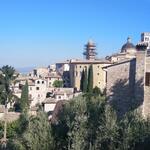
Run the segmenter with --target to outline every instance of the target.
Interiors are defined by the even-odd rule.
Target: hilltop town
[[[92,137],[91,141],[89,140],[86,146],[90,147],[89,143],[95,138],[95,143],[92,144],[93,147],[101,147],[96,141],[100,134],[103,130],[99,129],[102,120],[103,124],[103,128],[106,128],[104,133],[108,136],[107,131],[114,132],[120,136],[120,132],[116,127],[120,128],[122,135],[125,131],[125,127],[120,126],[123,117],[123,123],[130,122],[130,117],[135,119],[131,126],[143,130],[146,135],[149,134],[149,122],[142,120],[150,117],[150,101],[149,103],[150,96],[150,32],[145,32],[141,34],[141,38],[138,43],[133,44],[130,37],[128,37],[124,45],[120,47],[120,52],[113,54],[102,59],[97,57],[97,52],[96,45],[91,39],[85,44],[83,53],[84,59],[75,59],[65,60],[62,62],[57,62],[47,67],[38,67],[34,69],[26,74],[22,74],[18,72],[11,66],[2,66],[0,74],[0,98],[1,102],[0,109],[0,120],[4,125],[3,137],[1,134],[1,143],[6,148],[7,139],[12,140],[13,145],[21,146],[14,142],[18,141],[15,136],[10,133],[13,132],[17,134],[17,138],[20,140],[20,134],[24,140],[21,144],[26,146],[26,140],[33,146],[37,144],[30,143],[34,138],[24,137],[24,132],[27,132],[27,135],[33,136],[37,126],[40,133],[43,125],[44,133],[45,131],[43,138],[50,138],[49,132],[50,132],[53,144],[45,141],[49,146],[55,145],[55,149],[62,148],[65,144],[63,140],[68,144],[71,145],[66,138],[70,137],[69,133],[73,134],[70,140],[78,140],[75,142],[80,142],[76,146],[82,147],[81,139],[75,139],[74,134],[79,138],[82,137],[85,143],[87,136]],[[134,124],[135,122],[144,125],[138,128]],[[136,110],[142,119],[133,114]],[[83,135],[86,131],[79,130],[82,129],[87,129],[88,134]],[[6,124],[14,124],[8,128]],[[79,131],[80,135],[76,135],[76,130]],[[49,129],[49,122],[52,129]],[[116,148],[119,145],[112,145]],[[90,133],[95,134],[96,138],[94,135],[90,135]],[[33,120],[39,120],[39,123]],[[40,124],[36,125],[35,126],[35,122]],[[71,127],[71,123],[75,124]],[[49,149],[47,147],[43,149]],[[32,125],[30,126],[30,121]]]
[[[56,106],[59,101],[67,101],[79,95],[84,91],[81,88],[81,80],[83,73],[83,69],[87,74],[89,70],[90,66],[92,66],[93,76],[93,88],[98,87],[102,93],[106,93],[108,100],[112,105],[116,107],[118,113],[123,114],[128,111],[131,107],[140,108],[141,112],[144,116],[148,116],[150,112],[149,109],[149,105],[150,105],[148,100],[150,96],[149,89],[150,80],[149,69],[150,68],[149,64],[150,60],[149,56],[150,46],[150,32],[146,32],[141,34],[141,39],[135,46],[131,41],[131,37],[127,38],[127,42],[122,46],[120,52],[107,56],[103,59],[97,58],[96,46],[94,42],[90,39],[86,45],[85,45],[83,54],[86,58],[82,60],[78,59],[72,59],[57,63],[44,68],[36,68],[31,72],[27,74],[17,74],[17,77],[12,85],[12,90],[14,94],[20,99],[23,87],[27,82],[28,86],[28,93],[30,108],[30,114],[35,115],[39,105],[41,105],[44,111],[49,114],[49,119],[51,118]],[[8,109],[14,108],[15,102],[7,104]],[[1,114],[4,113],[4,106],[1,106],[2,109]],[[131,100],[132,98],[135,103],[132,107]]]

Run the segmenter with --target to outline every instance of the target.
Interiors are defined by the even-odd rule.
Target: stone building
[[[64,83],[64,87],[70,87],[70,76],[69,73],[70,67],[69,63],[70,65],[70,60],[68,60],[61,62],[57,62],[56,65],[56,70],[62,77]]]
[[[34,77],[42,78],[46,76],[49,72],[49,68],[47,67],[39,67],[34,69],[33,70],[33,71],[29,73],[29,76]]]
[[[144,115],[142,116],[146,116],[150,115],[150,63],[150,56],[146,53],[148,52],[146,43],[138,43],[136,47],[136,57],[134,58],[123,61],[103,68],[106,72],[106,91],[109,103],[114,107],[119,115],[123,115],[128,111],[137,109]]]
[[[89,41],[85,46],[85,50],[86,50],[83,54],[85,55],[86,59],[83,60],[75,59],[70,60],[70,83],[71,87],[74,87],[78,92],[80,89],[80,82],[83,69],[85,69],[86,67],[87,71],[91,64],[93,68],[93,89],[96,86],[100,88],[102,90],[104,90],[106,81],[105,82],[106,78],[105,79],[106,75],[105,72],[102,68],[105,66],[107,66],[111,64],[110,61],[103,59],[97,59],[96,56],[97,55],[96,50],[96,45],[91,41]]]
[[[141,35],[141,42],[148,44],[147,45],[147,49],[150,49],[150,32],[143,32]]]
[[[47,84],[46,80],[42,79],[37,79],[39,78],[35,79],[28,80],[28,86],[29,92],[30,106],[32,107],[36,105],[36,104],[40,104],[45,100],[47,92]]]
[[[34,68],[33,72],[34,73],[29,75],[23,76],[19,76],[16,80],[16,81],[13,86],[13,92],[17,97],[21,98],[22,88],[25,84],[27,81],[28,83],[28,88],[29,94],[30,106],[32,107],[36,105],[37,104],[41,104],[45,99],[48,92],[51,92],[51,87],[53,90],[54,86],[53,85],[54,81],[59,80],[63,81],[62,80],[62,78],[56,71],[50,72],[49,72],[47,68],[42,68],[35,70]]]
[[[51,72],[46,75],[45,78],[47,82],[47,85],[50,89],[50,87],[54,87],[53,84],[56,80],[61,81],[63,80],[61,75],[59,74],[55,71],[56,72]]]

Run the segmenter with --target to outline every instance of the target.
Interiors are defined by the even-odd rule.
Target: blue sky
[[[15,67],[36,66],[44,66],[60,60],[65,60],[71,58],[83,58],[82,54],[84,45],[89,39],[93,39],[97,45],[98,56],[101,57],[117,52],[126,41],[126,39],[129,35],[132,39],[132,42],[136,44],[140,39],[141,32],[150,31],[150,0],[0,0],[0,66],[8,64]]]

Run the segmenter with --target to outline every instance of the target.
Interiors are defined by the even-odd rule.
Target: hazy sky
[[[150,0],[0,0],[0,65],[4,65],[9,64],[15,67],[36,66],[43,66],[61,60],[72,58],[82,58],[82,54],[84,45],[91,37],[96,43],[99,57],[103,57],[110,54],[117,52],[126,41],[126,37],[130,36],[135,44],[139,41],[141,32],[150,31]]]

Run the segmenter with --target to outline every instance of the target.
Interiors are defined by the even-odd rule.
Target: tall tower
[[[96,51],[96,47],[95,42],[94,44],[92,40],[89,40],[87,44],[85,46],[85,52],[83,54],[86,58],[88,60],[95,60],[95,56],[97,55]]]

